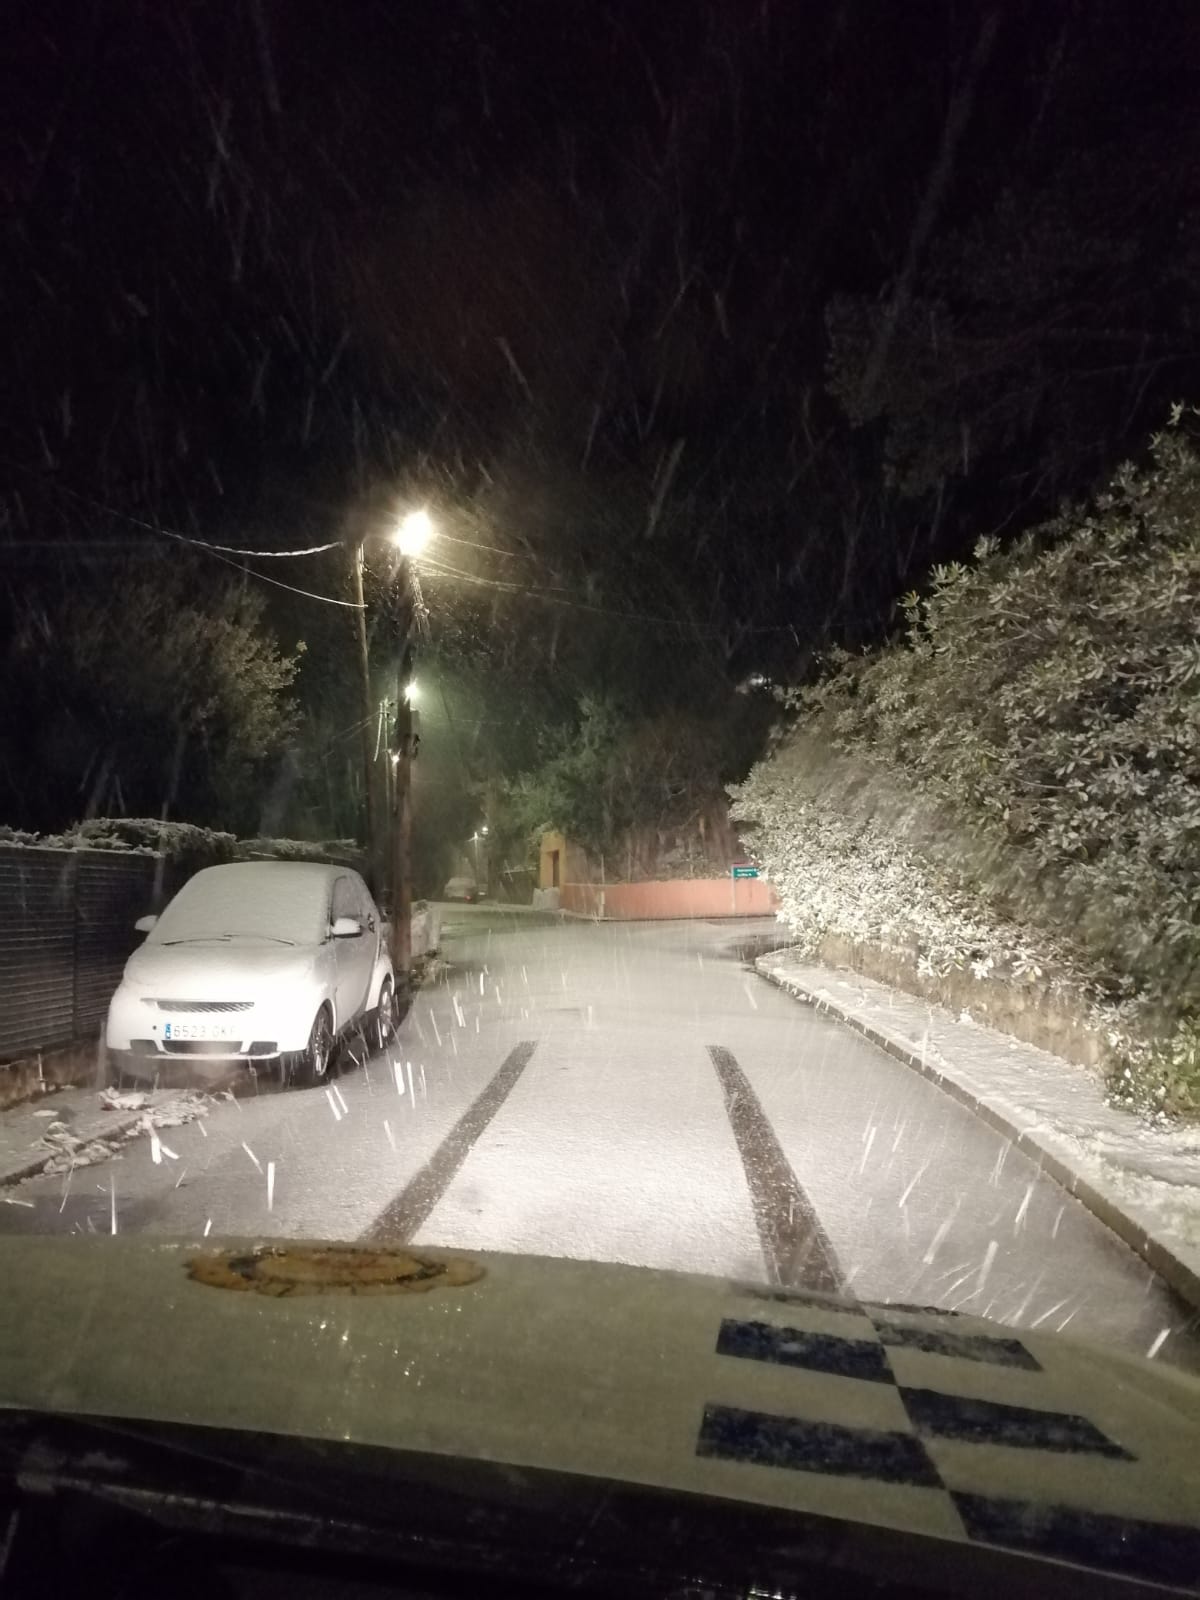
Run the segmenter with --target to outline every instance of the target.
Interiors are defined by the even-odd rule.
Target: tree
[[[540,835],[553,827],[588,850],[614,878],[636,879],[664,869],[706,871],[714,854],[723,860],[729,849],[721,766],[729,747],[728,732],[716,721],[677,713],[630,721],[610,699],[586,695],[580,702],[578,727],[570,741],[535,768],[504,787],[498,814],[497,838],[511,853],[534,856]]]
[[[1058,151],[1048,167],[1016,159],[1005,186],[967,222],[936,237],[922,266],[890,300],[840,293],[826,306],[830,389],[853,426],[874,428],[886,480],[901,502],[923,502],[945,516],[948,499],[970,487],[976,511],[1000,524],[1029,519],[1095,482],[1130,438],[1141,436],[1180,388],[1186,364],[1200,364],[1196,276],[1200,197],[1195,178],[1200,139],[1192,120],[1166,109],[1148,126],[1090,135],[1084,147]]]
[[[112,809],[138,814],[174,815],[183,797],[193,819],[257,828],[260,822],[251,778],[263,778],[267,763],[283,750],[296,721],[289,694],[304,646],[285,654],[264,625],[261,598],[241,586],[227,585],[199,600],[183,572],[164,567],[150,576],[144,568],[127,570],[103,598],[76,590],[49,604],[28,607],[10,646],[6,677],[12,691],[32,697],[38,706],[28,747],[7,750],[5,766],[16,818],[38,811],[64,821]]]
[[[838,931],[862,925],[864,908],[875,904],[875,923],[928,944],[930,921],[1014,930],[1021,943],[1069,954],[1071,964],[1109,1003],[1133,1006],[1161,1048],[1151,1061],[1149,1081],[1169,1104],[1200,1106],[1200,834],[1200,452],[1180,425],[1154,440],[1146,468],[1123,468],[1107,490],[1086,507],[1069,509],[1004,552],[993,539],[980,540],[974,561],[935,568],[927,594],[908,597],[906,635],[865,657],[837,653],[824,680],[794,697],[800,716],[792,762],[766,761],[743,791],[742,804],[772,813],[767,854],[781,863],[785,891]],[[804,739],[846,758],[867,798],[846,784],[829,798],[805,773]],[[882,817],[869,792],[881,782],[913,802]],[[987,934],[976,930],[954,960],[992,959]],[[921,924],[932,902],[918,885],[950,884],[954,889]],[[838,881],[837,860],[871,868]],[[823,853],[834,866],[817,871],[811,857]]]

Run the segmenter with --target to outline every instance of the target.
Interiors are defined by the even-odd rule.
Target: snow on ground
[[[670,1044],[647,1018],[641,1027],[592,1009],[592,1025],[577,1032],[560,1029],[541,1043],[503,1110],[471,1152],[460,1176],[431,1215],[418,1237],[447,1246],[575,1256],[693,1272],[710,1272],[716,1260],[732,1278],[762,1279],[762,1263],[752,1210],[734,1139],[724,1115],[720,1085],[700,1050],[685,1071],[661,1070],[670,1058]]]
[[[1101,1083],[1087,1070],[937,1007],[857,974],[831,971],[783,951],[761,959],[759,966],[785,987],[793,986],[912,1049],[933,1070],[990,1107],[1024,1135],[1071,1167],[1200,1278],[1200,1128],[1152,1125],[1108,1103]]]
[[[1200,1367],[1194,1317],[1132,1251],[992,1126],[854,1031],[763,981],[745,962],[775,924],[700,922],[619,925],[568,923],[486,907],[448,912],[441,979],[420,993],[393,1049],[317,1090],[249,1093],[171,1131],[131,1140],[103,1170],[40,1176],[18,1186],[0,1208],[0,1231],[346,1239],[380,1236],[381,1227],[421,1242],[689,1270],[763,1283],[768,1273],[762,1209],[778,1235],[804,1234],[812,1211],[848,1288],[863,1298],[943,1305],[1025,1327],[1057,1331],[1178,1365]],[[712,1049],[736,1064],[731,1103]],[[926,1008],[916,1003],[908,1029],[923,1038]],[[1139,1175],[1158,1184],[1169,1172],[1147,1163]],[[514,1052],[525,1061],[497,1094]],[[950,1036],[935,1032],[929,1046],[948,1055]],[[982,1032],[955,1023],[974,1050]],[[1080,1109],[1071,1126],[1092,1132]],[[138,1109],[104,1113],[137,1120]],[[1173,1149],[1185,1172],[1188,1150]]]

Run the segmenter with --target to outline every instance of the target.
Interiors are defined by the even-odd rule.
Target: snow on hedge
[[[1180,429],[1157,439],[1146,469],[1126,468],[1091,508],[1062,514],[1006,552],[983,540],[973,564],[938,568],[925,598],[908,598],[906,636],[864,657],[836,655],[824,679],[787,697],[793,727],[738,791],[734,811],[781,892],[784,915],[809,950],[830,933],[908,953],[928,972],[971,971],[977,976],[1039,976],[1072,993],[1113,1045],[1117,1093],[1145,1105],[1200,1111],[1200,577],[1200,456]]]
[[[186,823],[148,818],[98,818],[82,822],[57,835],[41,835],[0,825],[0,843],[43,849],[85,849],[158,853],[185,871],[196,871],[203,867],[254,858],[358,864],[362,857],[362,848],[349,839],[321,842],[268,838],[241,840],[233,834]]]
[[[868,943],[895,954],[916,957],[922,969],[934,975],[971,967],[980,978],[999,968],[1018,976],[1040,977],[1051,967],[1065,969],[1064,957],[988,911],[962,874],[963,847],[942,834],[939,849],[937,824],[929,810],[901,793],[885,772],[860,769],[802,727],[791,732],[736,792],[733,816],[779,892],[782,912],[801,946],[812,952],[828,934]]]

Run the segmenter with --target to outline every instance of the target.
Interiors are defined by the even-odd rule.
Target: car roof
[[[256,881],[273,882],[285,874],[299,882],[306,878],[315,880],[328,879],[348,873],[359,876],[356,868],[328,863],[265,860],[221,864],[203,869],[195,875],[236,875],[248,885]]]
[[[312,943],[323,938],[324,920],[328,912],[333,884],[341,876],[351,876],[360,881],[352,869],[326,863],[265,861],[220,864],[200,871],[190,878],[169,902],[148,938],[152,943],[164,943],[188,933],[188,937],[224,933],[273,938],[285,935],[291,942]]]

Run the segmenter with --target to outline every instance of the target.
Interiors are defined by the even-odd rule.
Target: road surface
[[[444,976],[420,994],[393,1050],[343,1073],[329,1088],[263,1092],[220,1103],[209,1117],[162,1134],[168,1152],[157,1165],[144,1139],[107,1165],[21,1185],[22,1206],[0,1206],[4,1231],[110,1231],[113,1205],[121,1232],[363,1239],[592,1258],[853,1293],[862,1298],[965,1309],[1011,1324],[1060,1330],[1143,1355],[1170,1328],[1157,1358],[1200,1369],[1195,1320],[1139,1259],[1001,1137],[910,1069],[756,977],[744,957],[775,928],[768,922],[593,925],[483,907],[447,911]]]

